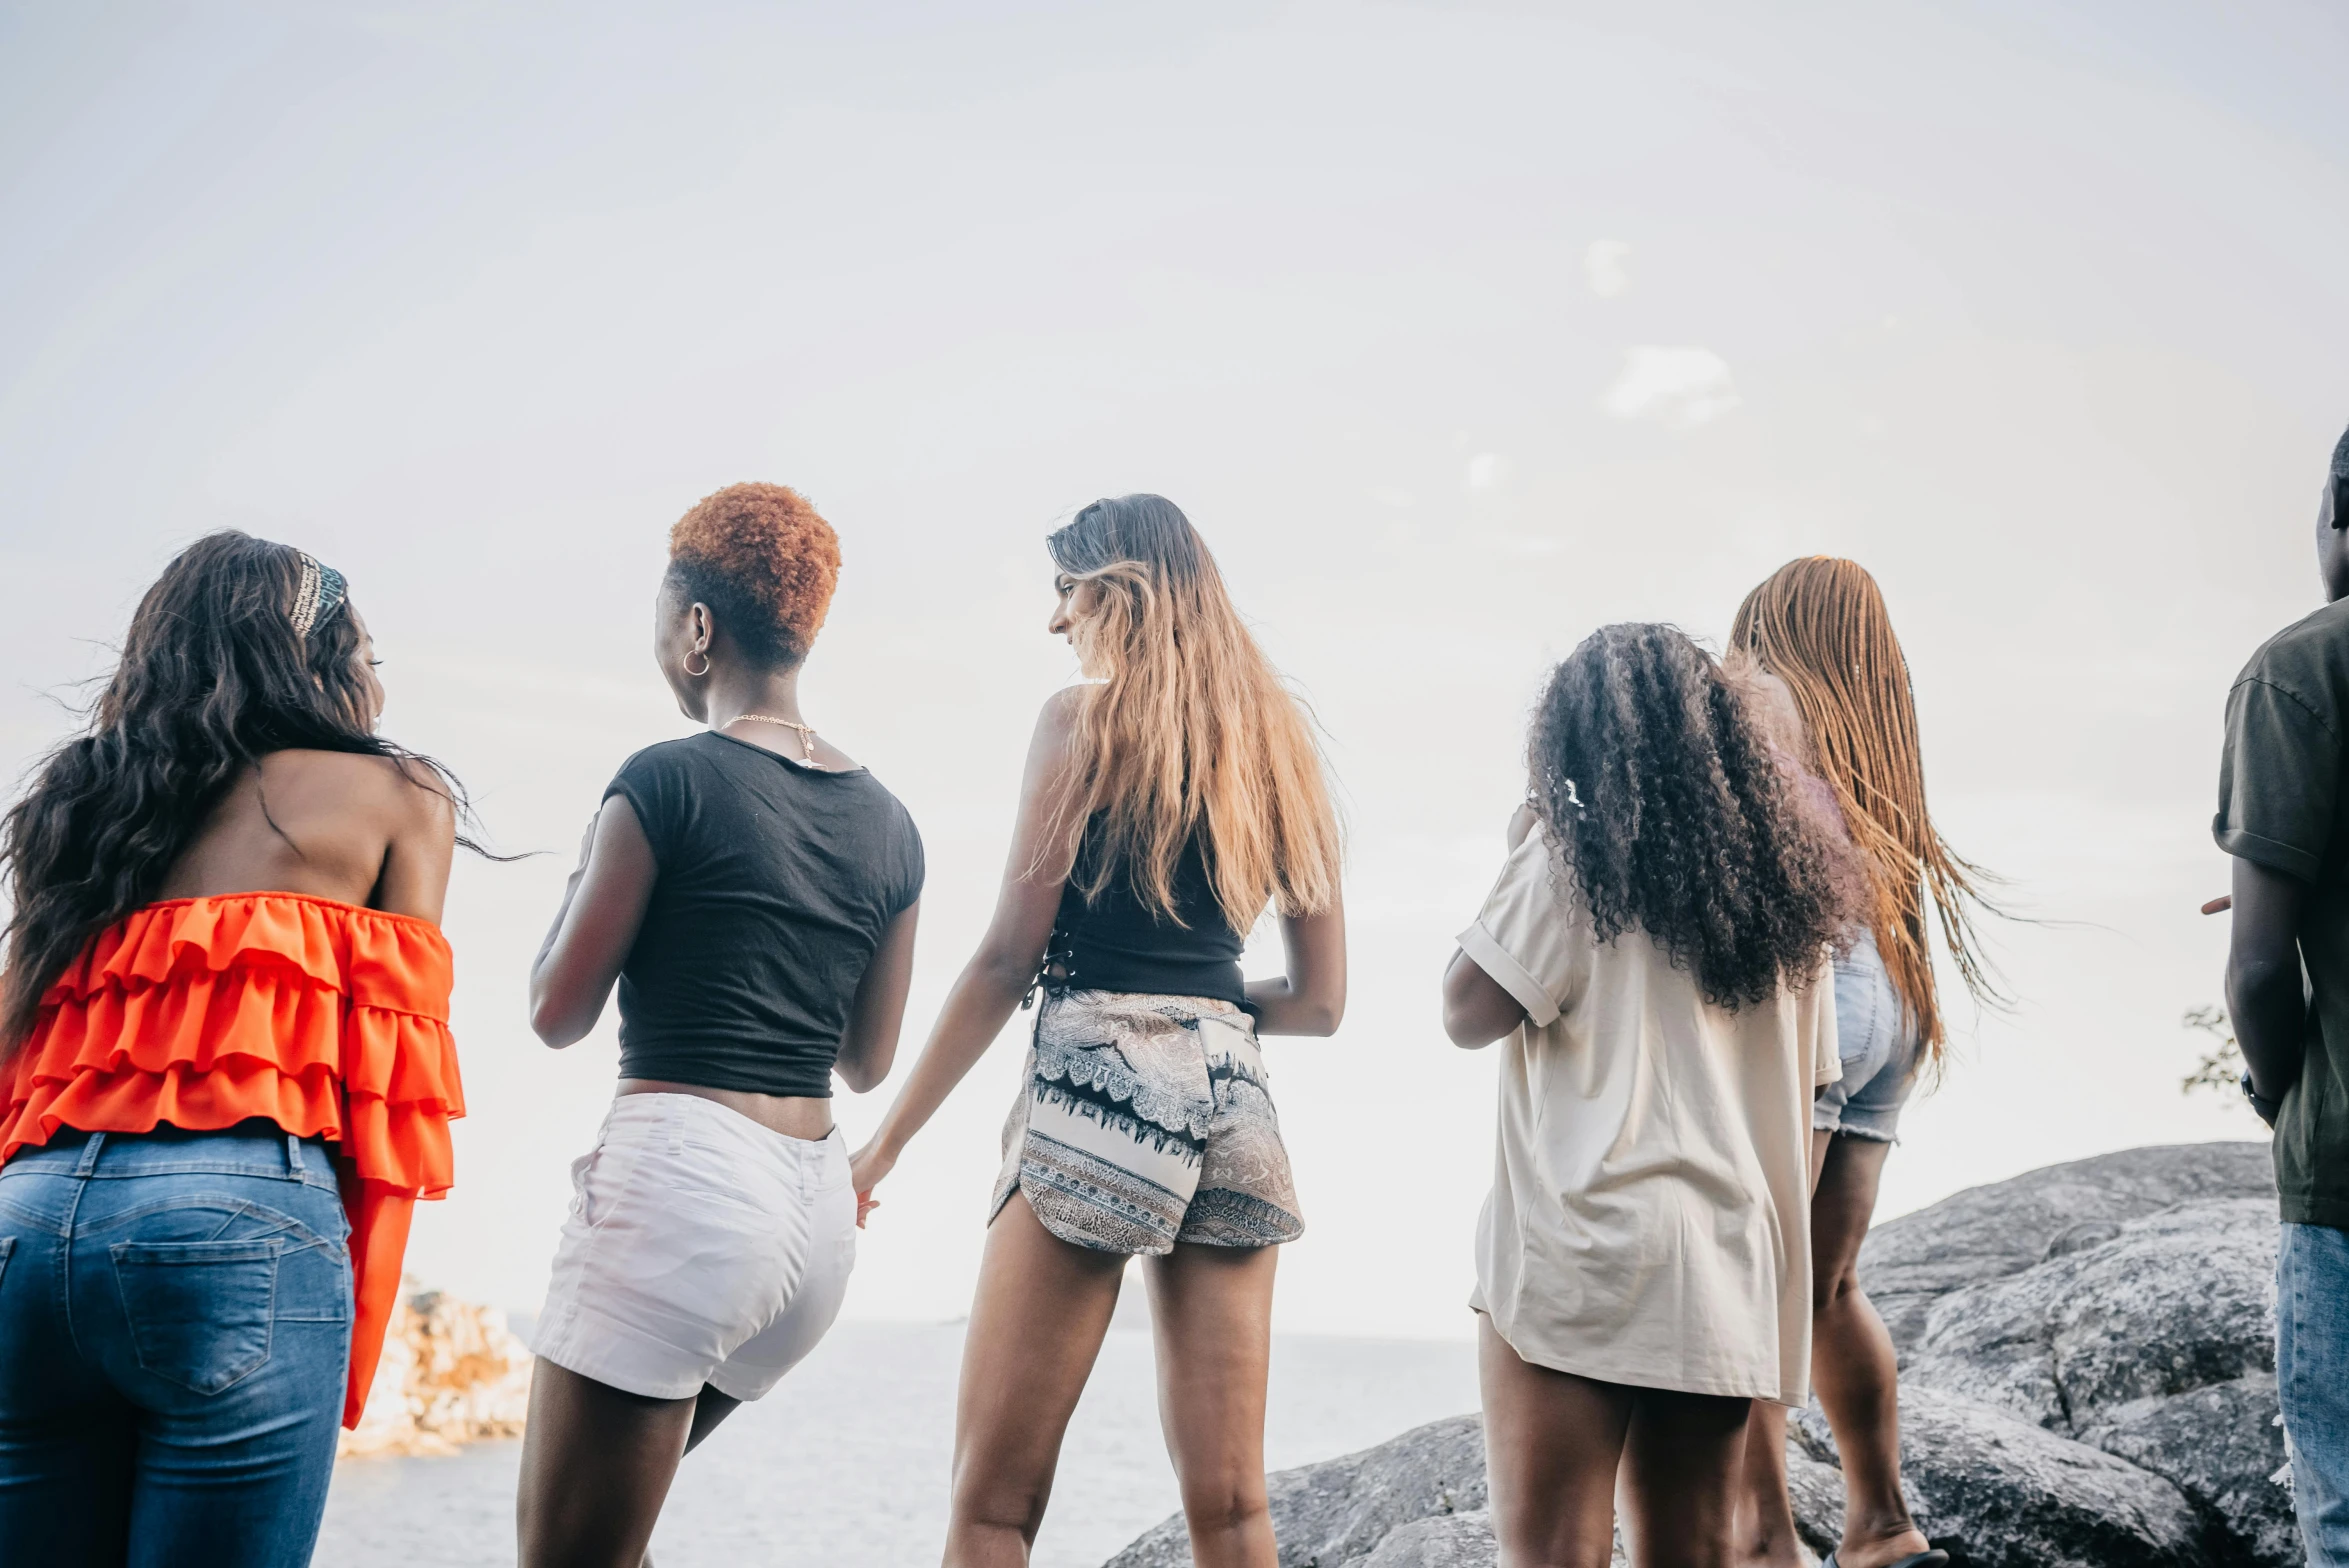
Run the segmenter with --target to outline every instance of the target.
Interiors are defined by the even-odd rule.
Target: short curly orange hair
[[[789,667],[803,662],[824,620],[837,583],[840,559],[837,535],[808,500],[787,486],[742,482],[703,498],[672,527],[669,578],[689,600],[705,604],[748,658],[770,667]]]

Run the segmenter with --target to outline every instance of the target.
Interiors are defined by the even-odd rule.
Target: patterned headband
[[[346,594],[346,581],[340,572],[324,566],[307,553],[298,552],[301,563],[301,575],[292,612],[292,622],[297,635],[305,641],[316,626],[331,617],[344,601]]]

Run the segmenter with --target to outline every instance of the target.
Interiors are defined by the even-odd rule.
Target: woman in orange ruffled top
[[[48,1565],[147,1564],[289,1568],[309,1563],[327,1493],[338,1424],[356,1421],[396,1296],[412,1204],[452,1185],[449,1122],[463,1107],[447,1020],[452,960],[438,925],[455,841],[456,788],[437,766],[374,735],[383,697],[368,636],[336,573],[291,547],[222,531],[183,551],[142,600],[88,730],[55,750],[0,827],[12,905],[0,1001],[0,1556]]]

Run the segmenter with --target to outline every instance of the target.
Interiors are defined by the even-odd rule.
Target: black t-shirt
[[[1245,938],[1230,926],[1215,895],[1198,833],[1185,844],[1171,879],[1174,908],[1181,921],[1168,920],[1141,902],[1121,866],[1089,903],[1084,892],[1103,853],[1104,819],[1098,815],[1089,821],[1058,910],[1049,958],[1065,971],[1065,986],[1135,994],[1204,997],[1245,1005],[1241,957]]]
[[[2308,883],[2312,891],[2298,941],[2313,1001],[2301,1077],[2281,1102],[2273,1145],[2283,1221],[2349,1229],[2349,769],[2343,738],[2349,723],[2349,599],[2319,610],[2274,637],[2256,652],[2229,693],[2215,837],[2223,850]]]
[[[925,873],[922,843],[906,808],[865,770],[825,772],[712,731],[641,750],[626,762],[605,792],[629,801],[657,862],[657,876],[639,934],[626,959],[619,983],[621,1075],[777,1095],[825,1097],[857,989],[888,924],[919,897]]]

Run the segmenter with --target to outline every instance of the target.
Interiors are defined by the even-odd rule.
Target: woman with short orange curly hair
[[[610,783],[557,917],[532,971],[532,1027],[553,1048],[589,1033],[617,982],[621,1022],[619,1091],[593,1151],[574,1166],[575,1191],[541,1319],[517,1514],[523,1568],[638,1568],[678,1461],[741,1401],[761,1398],[820,1341],[840,1307],[854,1255],[857,1208],[846,1152],[829,1111],[833,1075],[865,1093],[890,1070],[905,1002],[924,867],[921,841],[902,804],[804,719],[797,678],[825,616],[841,564],[837,536],[806,499],[784,486],[743,483],[708,496],[676,524],[655,614],[655,658],[683,713],[706,730],[635,753]]]

